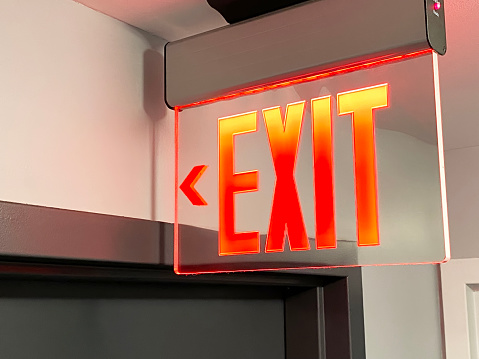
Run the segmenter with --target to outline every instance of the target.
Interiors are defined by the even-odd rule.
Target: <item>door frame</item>
[[[300,271],[278,272],[280,271],[221,274],[207,274],[192,276],[178,276],[173,271],[173,225],[168,223],[5,202],[0,203],[0,297],[19,298],[203,298],[281,298],[284,302],[286,359],[365,359],[365,339],[361,267],[308,270],[307,274]]]

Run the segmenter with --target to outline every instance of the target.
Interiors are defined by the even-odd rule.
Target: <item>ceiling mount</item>
[[[305,2],[310,0],[207,0],[208,4],[213,8],[219,12],[228,23],[232,24],[253,18],[262,15],[289,7],[298,4]]]

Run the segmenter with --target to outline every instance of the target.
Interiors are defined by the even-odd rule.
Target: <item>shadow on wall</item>
[[[143,55],[143,106],[145,111],[152,121],[156,121],[162,118],[166,115],[166,107],[164,103],[164,58],[162,54],[152,49],[147,49]]]
[[[166,116],[166,106],[164,102],[164,58],[162,54],[152,49],[148,49],[143,54],[143,107],[150,120],[150,141],[151,146],[150,150],[151,156],[151,200],[150,204],[151,212],[151,219],[155,220],[157,215],[156,210],[156,202],[157,192],[156,188],[157,166],[157,157],[156,153],[157,143],[156,123]]]

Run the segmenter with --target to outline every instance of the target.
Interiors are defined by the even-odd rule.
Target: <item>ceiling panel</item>
[[[208,5],[207,0],[79,0],[78,2],[93,9],[161,37],[169,41],[176,40],[190,36],[226,25],[228,24],[218,12]]]

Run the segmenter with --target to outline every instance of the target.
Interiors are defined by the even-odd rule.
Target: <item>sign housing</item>
[[[432,49],[442,55],[446,52],[446,42],[443,0],[403,0],[393,3],[382,0],[322,0],[312,1],[264,16],[224,27],[191,37],[168,43],[165,47],[165,102],[169,107],[182,106],[237,92],[251,87],[264,85],[351,65],[362,65],[374,59],[389,59],[419,51]]]

